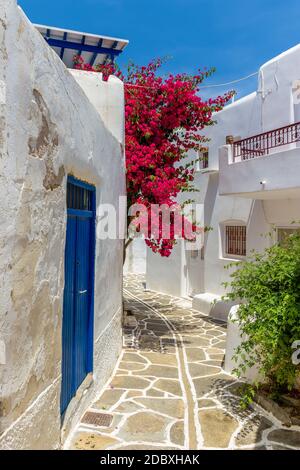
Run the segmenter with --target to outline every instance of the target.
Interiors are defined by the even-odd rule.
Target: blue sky
[[[269,59],[300,42],[300,0],[251,0],[246,2],[242,0],[53,0],[45,2],[40,0],[19,0],[19,3],[31,21],[48,25],[129,39],[130,43],[119,61],[120,65],[125,64],[130,59],[139,64],[147,63],[153,58],[167,55],[173,57],[165,66],[165,71],[178,72],[192,72],[200,68],[213,66],[217,67],[217,72],[206,84],[227,82],[247,75],[258,70],[259,66]],[[223,88],[212,88],[205,92],[213,95],[234,87],[240,97],[256,89],[256,76],[236,85]]]

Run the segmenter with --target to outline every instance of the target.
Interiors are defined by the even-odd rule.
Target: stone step
[[[236,303],[224,301],[221,296],[211,293],[201,293],[203,294],[198,294],[193,297],[192,306],[195,310],[199,311],[206,315],[218,320],[227,321],[227,320],[231,307]]]

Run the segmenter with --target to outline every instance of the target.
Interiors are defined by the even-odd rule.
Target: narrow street
[[[126,450],[151,449],[169,450],[176,449],[239,449],[243,448],[270,449],[300,448],[300,431],[284,428],[273,418],[253,409],[241,411],[237,394],[238,381],[222,370],[227,326],[221,322],[214,321],[191,309],[189,301],[151,292],[144,289],[143,277],[131,274],[125,278],[124,287],[125,306],[133,314],[124,332],[124,346],[122,356],[116,368],[114,375],[104,391],[99,391],[99,397],[87,411],[96,413],[105,421],[89,424],[85,416],[77,427],[66,447],[70,449],[87,450],[114,449]]]

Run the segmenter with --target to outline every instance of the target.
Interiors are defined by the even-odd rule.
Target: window
[[[209,168],[208,167],[208,165],[209,151],[207,147],[203,147],[198,153],[199,158],[197,161],[196,167],[196,171],[198,171]]]
[[[238,225],[225,225],[225,255],[242,256],[246,256],[246,226]]]
[[[199,254],[199,250],[192,250],[191,249],[190,254],[191,259],[195,259],[198,258]]]
[[[202,152],[202,169],[204,169],[208,168],[208,158],[209,154],[208,149],[206,151]]]
[[[92,211],[92,192],[84,187],[71,183],[73,182],[67,181],[67,208],[70,209],[85,210]]]
[[[279,245],[282,246],[283,246],[286,239],[291,235],[297,233],[300,235],[300,229],[299,227],[295,228],[297,227],[290,228],[292,227],[284,228],[286,227],[280,227],[282,228],[277,228],[277,240]]]

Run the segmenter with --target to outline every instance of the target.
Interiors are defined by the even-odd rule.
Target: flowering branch
[[[125,123],[127,190],[128,204],[143,204],[147,209],[150,217],[151,205],[162,205],[173,206],[179,193],[195,191],[193,184],[194,176],[194,165],[182,163],[189,151],[199,151],[207,139],[199,133],[206,127],[214,124],[212,117],[213,113],[220,111],[233,96],[233,92],[229,92],[222,96],[203,100],[199,94],[202,82],[213,73],[214,69],[199,71],[197,75],[179,74],[174,75],[169,74],[165,79],[157,73],[163,63],[161,59],[154,60],[146,66],[139,66],[129,64],[126,76],[112,63],[92,67],[84,62],[81,57],[75,56],[74,60],[75,68],[89,71],[102,72],[104,80],[108,79],[109,75],[114,74],[124,81],[125,87]],[[155,239],[148,232],[145,237],[145,242],[154,251],[163,256],[169,256],[178,236],[186,238],[186,234],[173,224],[170,238],[163,238],[163,230],[158,230]]]

